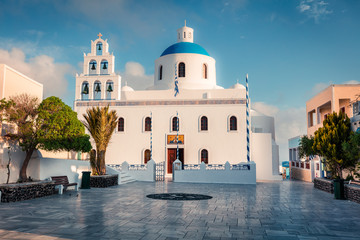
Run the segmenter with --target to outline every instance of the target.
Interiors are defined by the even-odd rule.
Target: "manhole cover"
[[[212,198],[212,196],[197,194],[178,193],[164,193],[160,194],[153,194],[147,195],[148,198],[164,200],[207,200]]]

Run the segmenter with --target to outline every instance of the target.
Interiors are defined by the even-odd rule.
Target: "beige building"
[[[333,84],[328,87],[324,90],[306,102],[307,122],[307,136],[313,136],[315,131],[320,127],[322,127],[322,123],[324,119],[326,119],[327,115],[333,112],[339,113],[340,111],[346,113],[349,118],[353,117],[353,111],[351,103],[355,101],[357,96],[355,96],[360,94],[360,84],[340,84],[342,85]]]

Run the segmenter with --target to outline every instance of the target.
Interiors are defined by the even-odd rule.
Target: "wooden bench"
[[[57,185],[56,188],[57,189],[59,189],[59,194],[63,194],[63,191],[66,191],[68,187],[73,186],[75,187],[75,191],[78,191],[78,188],[77,183],[69,183],[68,177],[66,176],[52,176],[51,179],[56,182],[54,183]]]

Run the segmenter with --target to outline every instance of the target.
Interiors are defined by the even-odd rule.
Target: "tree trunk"
[[[105,150],[101,150],[103,151],[100,151],[99,158],[100,156],[99,161],[99,168],[101,175],[105,175],[106,173],[105,158]]]
[[[27,172],[26,174],[28,164],[32,156],[33,152],[36,149],[32,148],[26,151],[26,156],[21,168],[19,178],[20,181],[23,182],[27,181]]]

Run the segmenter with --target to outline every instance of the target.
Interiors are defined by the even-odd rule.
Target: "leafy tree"
[[[323,127],[319,128],[315,133],[313,148],[314,152],[324,157],[325,159],[325,163],[332,173],[333,176],[343,179],[342,172],[345,169],[353,168],[356,164],[357,160],[349,157],[346,153],[343,146],[349,142],[352,135],[351,127],[349,118],[343,113],[338,114],[334,112],[327,117],[323,122]]]
[[[85,120],[83,123],[87,130],[88,130],[94,141],[96,146],[96,159],[91,163],[94,176],[95,175],[102,175],[106,174],[105,159],[105,154],[112,135],[117,125],[117,115],[115,110],[109,111],[109,106],[100,108],[94,107],[86,110],[86,114],[83,114]]]
[[[6,110],[7,121],[16,126],[16,132],[7,134],[11,139],[18,141],[19,145],[26,154],[25,158],[20,171],[19,180],[23,182],[27,180],[26,170],[34,150],[38,149],[42,149],[50,151],[70,150],[88,152],[91,148],[89,137],[85,134],[85,130],[81,123],[77,118],[77,114],[57,97],[50,97],[42,101],[42,103],[38,105],[38,99],[26,94],[10,97],[14,104]]]
[[[310,139],[309,137],[305,135],[300,139],[299,150],[299,157],[302,158],[307,156],[316,155],[316,153],[313,149],[314,139],[314,137],[310,136]]]
[[[360,133],[358,132],[356,132],[350,136],[350,140],[349,141],[342,144],[342,145],[346,158],[350,159],[352,161],[356,162],[356,165],[349,168],[350,172],[354,173],[357,177],[360,177],[360,175],[358,172],[358,171],[360,168],[360,161],[359,163],[360,157]]]

